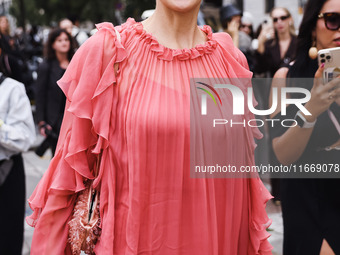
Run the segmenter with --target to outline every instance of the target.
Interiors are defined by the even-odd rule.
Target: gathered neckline
[[[182,49],[173,49],[160,44],[155,36],[145,30],[143,24],[134,20],[133,18],[128,18],[126,22],[121,27],[131,27],[135,30],[137,34],[139,34],[141,39],[145,40],[147,43],[151,45],[151,50],[157,53],[157,58],[170,61],[174,59],[182,60],[193,59],[204,55],[205,54],[209,54],[213,52],[217,45],[217,43],[213,36],[212,30],[210,26],[206,25],[198,28],[205,33],[207,39],[205,43],[201,44],[198,44],[190,49],[186,48]]]

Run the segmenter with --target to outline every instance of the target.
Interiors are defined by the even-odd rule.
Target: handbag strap
[[[120,34],[115,27],[114,28],[118,42],[121,43],[121,36]],[[119,63],[115,63],[114,66],[115,76],[117,76],[117,74],[119,67]]]
[[[101,152],[97,155],[97,159],[95,167],[94,175],[95,179],[98,175],[100,167],[102,155],[103,150],[101,150]]]
[[[328,110],[328,114],[330,118],[337,130],[340,136],[340,125],[333,112],[329,109]]]
[[[118,41],[121,42],[121,35],[120,34],[115,27],[114,28]]]

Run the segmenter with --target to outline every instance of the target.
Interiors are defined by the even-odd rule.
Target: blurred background
[[[92,24],[104,21],[109,21],[115,24],[118,24],[128,17],[132,17],[137,20],[141,19],[141,16],[144,11],[155,7],[155,0],[102,0],[98,1],[92,0],[63,1],[57,0],[2,0],[0,3],[0,14],[5,15],[11,15],[11,21],[13,28],[20,28],[26,30],[35,25],[44,26],[51,26],[56,25],[59,20],[65,17],[74,17],[79,21],[84,28],[91,29]],[[237,6],[241,11],[251,13],[253,17],[253,25],[256,27],[265,19],[272,8],[276,6],[287,7],[292,15],[297,27],[302,16],[303,10],[306,0],[204,0],[202,3],[202,12],[207,23],[215,28],[219,27],[219,19],[218,15],[220,7],[230,4]]]
[[[74,1],[66,0],[0,0],[0,16],[6,16],[10,27],[10,44],[16,46],[16,52],[20,53],[18,59],[24,63],[25,77],[18,78],[26,87],[27,94],[31,101],[33,116],[35,112],[35,85],[38,78],[39,65],[43,62],[43,49],[51,29],[60,26],[59,22],[66,18],[71,21],[73,25],[72,36],[78,40],[78,47],[84,42],[77,38],[82,32],[85,40],[95,33],[95,24],[105,21],[118,25],[124,23],[128,17],[133,17],[136,21],[140,21],[151,15],[155,5],[155,0],[78,0]],[[254,53],[258,48],[257,39],[262,31],[258,30],[262,25],[271,23],[270,12],[274,7],[285,7],[290,12],[295,29],[299,27],[303,14],[303,10],[307,0],[203,0],[198,21],[199,25],[210,25],[214,32],[223,31],[220,14],[221,8],[231,4],[243,13],[240,28],[250,26],[252,31],[248,39],[251,44],[244,52],[241,48],[242,44],[237,45],[245,54],[249,52],[249,67],[254,70],[255,66],[250,60],[255,58]],[[48,146],[42,149],[40,158],[34,151],[41,145],[45,138],[39,134],[37,125],[38,139],[29,152],[23,153],[26,177],[26,197],[29,197],[49,165],[52,155],[50,151],[45,152]],[[282,254],[283,231],[280,201],[268,201],[267,212],[273,223],[268,230],[271,234],[270,241],[274,248],[272,253],[277,255]],[[268,130],[261,130],[265,135],[264,139],[258,142],[258,147],[256,151],[256,163],[269,163],[268,142]],[[33,233],[33,229],[26,224],[23,251],[25,255],[30,254],[30,245]],[[269,90],[258,91],[257,98],[261,107],[266,107],[266,100]],[[253,72],[256,77],[271,77],[267,69],[258,73]],[[271,190],[270,176],[261,176],[267,188]],[[29,216],[32,212],[27,203],[25,216]]]

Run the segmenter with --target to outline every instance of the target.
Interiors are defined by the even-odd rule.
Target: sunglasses
[[[273,22],[275,23],[279,21],[277,20],[282,20],[283,21],[289,18],[291,16],[287,15],[285,16],[277,17],[273,17]]]
[[[336,31],[337,30],[340,28],[340,13],[330,12],[326,13],[320,13],[318,16],[318,18],[324,18],[325,25],[328,30]]]

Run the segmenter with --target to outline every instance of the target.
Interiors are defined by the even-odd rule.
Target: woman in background
[[[293,20],[290,13],[286,8],[280,7],[275,7],[270,13],[271,19],[272,17],[273,27],[269,26],[264,26],[258,38],[258,47],[256,53],[256,62],[255,73],[261,73],[269,71],[271,78],[279,68],[284,66],[288,66],[289,63],[294,60],[295,53],[297,40],[296,39],[294,25]]]
[[[272,78],[277,70],[282,67],[288,66],[290,62],[294,60],[297,43],[297,40],[295,34],[294,22],[290,13],[286,8],[280,7],[276,7],[271,10],[270,15],[272,21],[273,27],[269,24],[262,24],[262,29],[258,37],[258,47],[255,53],[255,62],[254,73],[269,73],[269,77]],[[279,180],[276,178],[271,178],[271,192],[274,197],[275,204],[280,205],[280,191]],[[272,150],[272,148],[269,148],[270,161],[268,162],[272,165],[277,165],[278,163]],[[265,109],[269,109],[268,101],[269,89],[261,93],[265,95],[263,102]]]
[[[47,139],[53,155],[54,155],[55,150],[64,112],[65,102],[66,98],[56,82],[62,77],[73,55],[74,50],[72,44],[71,45],[72,38],[70,34],[66,32],[66,30],[57,28],[57,29],[51,31],[45,46],[45,57],[44,62],[39,66],[38,77],[36,84],[36,118],[39,128],[40,133]]]
[[[220,12],[220,22],[222,26],[224,32],[228,33],[231,37],[235,46],[239,47],[240,38],[239,37],[239,30],[241,22],[242,12],[242,11],[232,4],[228,4],[230,5],[223,6],[221,7]]]
[[[0,41],[1,53],[0,64],[2,71],[5,75],[25,84],[26,87],[31,81],[31,79],[27,73],[27,68],[25,64],[24,54],[21,52],[18,41],[15,38],[11,36],[10,29],[10,25],[7,16],[0,16]]]
[[[303,106],[313,115],[305,115],[293,105],[288,106],[286,116],[281,116],[280,110],[275,112],[270,117],[277,119],[296,119],[300,124],[294,127],[272,129],[273,149],[280,163],[287,165],[292,164],[309,167],[313,164],[332,165],[339,168],[340,160],[340,88],[334,89],[340,83],[339,78],[323,85],[322,78],[323,66],[318,67],[317,55],[309,54],[310,47],[319,50],[340,46],[340,6],[338,0],[310,0],[306,5],[303,19],[299,30],[297,54],[296,60],[292,66],[280,69],[275,75],[275,79],[272,86],[280,88],[288,86],[299,86],[311,91],[311,99]],[[317,255],[329,245],[335,254],[340,254],[339,232],[340,226],[340,179],[281,179],[281,193],[284,229],[284,255]],[[314,82],[300,79],[298,84],[281,82],[286,78],[314,78]],[[316,172],[314,178],[318,177]]]
[[[28,150],[35,140],[35,128],[30,103],[25,91],[24,85],[13,79],[5,77],[0,71],[0,205],[1,203],[0,217],[2,221],[0,232],[0,254],[21,255],[24,235],[25,200],[26,196],[25,173],[22,155],[21,153]]]

